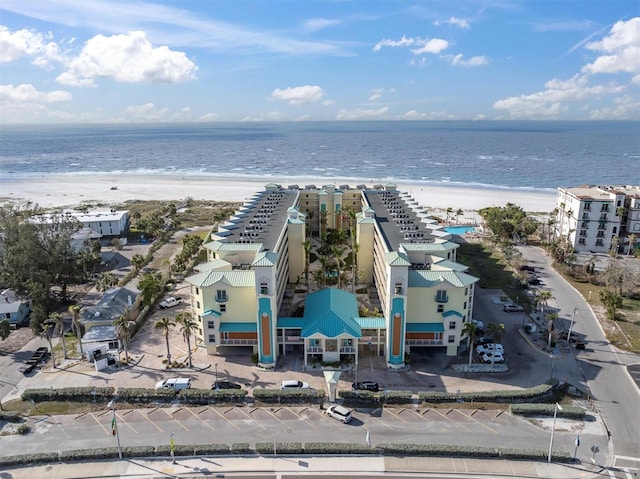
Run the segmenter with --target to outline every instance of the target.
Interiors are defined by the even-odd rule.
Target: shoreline
[[[179,201],[188,197],[199,200],[243,202],[269,183],[277,183],[285,188],[292,184],[296,184],[303,189],[306,184],[314,184],[319,187],[331,183],[336,185],[347,184],[352,187],[363,184],[370,188],[377,184],[395,183],[399,191],[409,193],[420,206],[433,210],[460,209],[464,211],[476,211],[484,207],[501,206],[511,203],[521,207],[528,212],[549,212],[555,207],[556,199],[555,192],[457,186],[424,184],[383,180],[357,180],[353,178],[319,178],[315,181],[305,178],[305,183],[295,183],[303,178],[297,177],[290,178],[278,177],[253,178],[224,176],[215,178],[191,175],[175,176],[144,174],[87,174],[79,175],[55,174],[45,176],[14,179],[4,178],[0,180],[4,192],[0,196],[0,202],[22,203],[31,202],[45,208],[72,208],[84,203],[99,202],[111,205],[123,203],[129,200]]]

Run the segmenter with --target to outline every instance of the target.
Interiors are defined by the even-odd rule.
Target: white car
[[[163,301],[159,303],[159,308],[164,309],[171,308],[175,306],[181,305],[183,302],[182,298],[176,297],[168,297]]]
[[[483,354],[489,352],[498,352],[502,355],[504,353],[504,349],[502,344],[496,343],[488,343],[490,344],[481,345],[476,348],[476,352],[479,354]]]
[[[470,322],[476,326],[477,328],[484,329],[484,325],[483,321],[478,320],[474,319],[473,318]]]
[[[284,380],[281,384],[281,389],[309,389],[310,387],[309,383],[301,381],[295,380]]]
[[[336,405],[332,405],[327,409],[326,414],[333,418],[338,420],[346,424],[350,422],[352,419],[351,411],[347,409],[342,406]]]
[[[481,361],[485,363],[504,363],[505,359],[502,352],[486,352],[480,355],[480,357]]]

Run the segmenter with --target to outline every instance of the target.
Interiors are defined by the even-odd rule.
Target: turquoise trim
[[[444,325],[441,323],[406,323],[406,332],[444,332]]]
[[[219,330],[221,332],[257,332],[257,323],[245,322],[237,323],[231,322],[221,322]]]

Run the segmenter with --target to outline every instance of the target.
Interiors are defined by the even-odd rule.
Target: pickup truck
[[[182,304],[183,302],[182,298],[178,297],[168,297],[163,301],[159,303],[159,308],[164,309],[171,308]]]

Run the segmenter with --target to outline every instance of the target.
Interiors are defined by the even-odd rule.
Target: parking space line
[[[166,414],[174,421],[179,425],[186,431],[190,431],[180,420],[176,419],[173,415],[183,409],[181,408],[179,408],[175,411],[174,411],[171,413],[165,411]]]
[[[401,414],[406,411],[413,412],[413,410],[406,408],[402,408],[396,412],[391,412],[388,408],[387,411],[388,412],[398,419],[402,421],[407,424],[414,425],[414,422],[405,420],[405,419],[401,417]]]
[[[201,424],[205,425],[214,431],[216,431],[217,430],[206,421],[201,419],[199,415],[199,414],[206,411],[208,408],[203,409],[197,413],[196,413],[190,408],[186,408],[193,416],[200,420]]]
[[[297,411],[293,409],[288,409],[306,424],[311,427],[315,429],[316,429],[314,425],[301,416],[301,413],[307,411],[307,410],[311,411],[311,409],[307,407],[303,407],[299,412],[299,414]]]
[[[127,426],[131,431],[137,434],[137,432],[126,420],[125,415],[133,411],[134,410],[123,411],[125,412],[118,414],[118,412],[116,412],[116,416],[118,416],[118,424],[123,424]]]
[[[447,414],[453,411],[456,411],[453,409],[449,409],[446,414],[443,414],[436,409],[435,408],[431,410],[433,411],[454,424],[462,426],[463,428],[469,432],[471,432],[472,431],[463,424],[464,423],[458,422],[457,422],[447,416]]]
[[[475,419],[472,415],[479,410],[475,410],[470,414],[466,414],[460,411],[459,409],[459,412],[467,417],[468,417],[476,423],[484,427],[495,434],[498,434],[498,431],[497,431],[481,422]]]
[[[153,421],[147,415],[157,410],[159,408],[154,408],[146,414],[140,410],[138,410],[142,416],[143,417],[154,426],[161,432],[163,432],[165,431],[161,428]]]
[[[111,432],[107,430],[99,419],[92,413],[90,413],[91,417],[93,417],[98,425],[100,426],[105,433],[105,434],[109,435],[110,433]]]
[[[227,422],[234,427],[239,430],[239,429],[242,429],[236,425],[231,421],[223,414],[220,413],[216,408],[212,408],[213,411],[221,417]],[[241,408],[237,408],[243,413],[246,414]]]
[[[383,410],[379,408],[378,408],[374,410],[373,410],[369,416],[369,418],[370,418],[377,421],[377,422],[391,430],[394,430],[394,428],[381,419]],[[377,417],[372,415],[378,411],[380,411],[380,417]]]
[[[267,409],[265,407],[264,411],[271,415],[271,416],[288,429],[289,428],[287,424],[276,416],[276,415]],[[281,408],[276,409],[279,410],[283,408]]]

